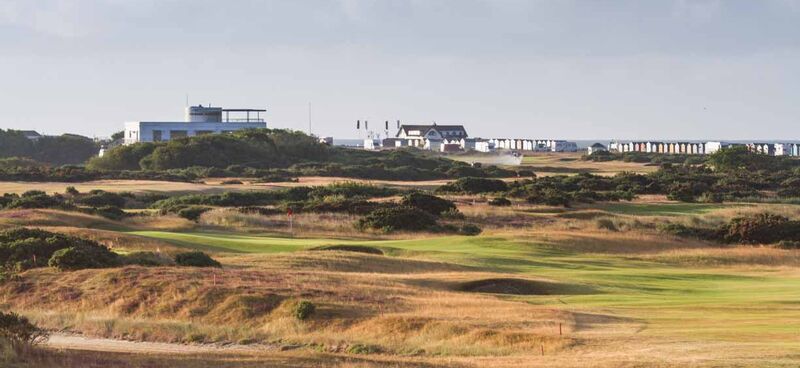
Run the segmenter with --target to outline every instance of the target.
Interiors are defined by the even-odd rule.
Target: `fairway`
[[[476,267],[483,270],[551,280],[593,291],[568,295],[515,296],[510,298],[541,306],[576,312],[612,315],[639,327],[638,337],[657,337],[704,343],[711,341],[755,341],[761,347],[777,346],[800,354],[800,343],[787,344],[800,327],[800,310],[795,302],[800,299],[800,278],[796,269],[768,270],[725,268],[689,268],[608,255],[590,255],[557,250],[536,242],[516,241],[501,237],[449,237],[409,240],[367,241],[347,241],[331,239],[303,239],[199,233],[136,232],[138,235],[173,241],[185,246],[206,250],[255,253],[266,253],[300,251],[313,246],[336,244],[368,245],[386,250],[390,254],[420,259],[436,260]],[[690,206],[690,210],[700,211],[709,207]],[[623,331],[608,331],[612,334],[628,334]]]

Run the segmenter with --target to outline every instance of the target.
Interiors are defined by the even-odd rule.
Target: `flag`
[[[360,129],[360,120],[357,120],[357,130]]]
[[[388,120],[386,121],[385,122],[385,129],[388,130],[389,128],[389,124]]]

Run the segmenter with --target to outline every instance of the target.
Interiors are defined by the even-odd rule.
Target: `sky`
[[[576,139],[800,139],[800,0],[617,0],[260,0],[0,0],[0,128],[33,129],[49,134],[73,133],[102,138],[122,129],[125,121],[181,121],[188,94],[190,104],[210,104],[233,108],[265,108],[269,127],[308,130],[310,102],[313,134],[343,138],[360,138],[354,121],[366,120],[377,130],[385,120],[412,123],[464,124],[471,136]]]

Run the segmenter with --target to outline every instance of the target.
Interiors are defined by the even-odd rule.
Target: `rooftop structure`
[[[225,109],[221,107],[216,107],[199,105],[186,107],[184,121],[137,121],[125,123],[124,144],[131,144],[141,142],[152,142],[167,141],[172,139],[209,134],[227,133],[244,129],[267,128],[266,121],[261,117],[261,113],[267,111],[263,109]]]

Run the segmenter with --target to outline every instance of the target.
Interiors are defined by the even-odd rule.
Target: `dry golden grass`
[[[25,313],[47,328],[73,330],[95,336],[161,341],[280,341],[315,345],[328,352],[343,352],[355,344],[364,344],[392,354],[500,355],[519,354],[541,345],[554,352],[574,345],[573,338],[558,335],[554,327],[561,323],[568,329],[573,320],[567,313],[480,294],[460,292],[422,282],[426,279],[458,281],[500,277],[496,274],[472,271],[468,268],[444,263],[398,259],[379,256],[327,251],[316,251],[290,255],[221,257],[228,269],[154,268],[130,267],[106,270],[87,270],[63,273],[44,269],[28,271],[0,287],[0,299],[4,305]],[[301,322],[292,316],[292,306],[300,299],[312,300],[319,307],[312,320]]]

